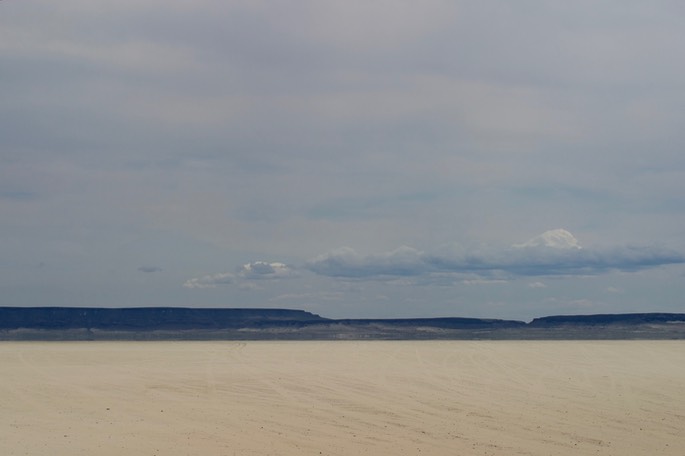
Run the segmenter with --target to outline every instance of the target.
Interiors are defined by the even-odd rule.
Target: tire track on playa
[[[563,453],[573,450],[604,454],[615,451],[616,440],[607,435],[622,435],[631,438],[645,427],[630,414],[636,410],[637,396],[633,392],[634,374],[646,363],[616,357],[617,349],[612,344],[563,342],[526,344],[522,342],[511,346],[522,352],[518,359],[530,360],[518,374],[512,371],[512,377],[519,376],[514,383],[507,377],[507,382],[500,385],[502,394],[492,393],[492,399],[508,400],[510,404],[519,404],[518,408],[509,405],[507,414],[496,410],[497,421],[510,423],[507,434],[520,436],[533,441],[538,437],[547,446],[558,449]],[[535,413],[523,412],[517,417],[514,410],[525,407]],[[500,352],[497,360],[508,360],[507,350]],[[532,379],[526,388],[525,382],[527,378]]]
[[[542,353],[537,346],[520,342],[494,342],[483,344],[488,350],[488,357],[481,367],[475,370],[488,380],[482,381],[487,393],[481,397],[490,399],[477,404],[484,415],[479,420],[479,425],[498,432],[503,436],[494,436],[500,443],[504,443],[503,435],[517,435],[525,439],[546,439],[552,442],[557,431],[551,431],[555,426],[563,426],[569,415],[569,401],[573,404],[572,398],[568,396],[568,386],[565,380],[565,367],[558,364],[554,359]],[[517,405],[504,408],[497,405],[506,403]],[[526,364],[521,360],[529,360]],[[500,423],[508,423],[505,427]]]
[[[371,448],[390,445],[394,440],[390,431],[385,426],[393,421],[401,422],[401,417],[388,410],[389,399],[383,406],[383,388],[378,384],[376,375],[377,365],[371,370],[366,368],[368,361],[367,354],[357,350],[360,346],[346,343],[342,345],[325,345],[332,350],[328,358],[322,360],[322,364],[307,358],[309,354],[296,355],[289,359],[282,357],[281,361],[265,372],[258,367],[256,373],[263,374],[262,384],[278,395],[277,403],[270,404],[270,417],[264,423],[272,430],[273,437],[290,441],[298,438],[314,442],[330,442],[324,445],[330,447],[332,442],[340,442],[342,438],[355,448],[360,445],[372,453]],[[344,347],[345,360],[354,359],[347,370],[341,371],[336,360],[340,347]],[[285,411],[291,417],[284,422],[278,420]],[[286,364],[291,364],[295,369],[286,368]],[[321,356],[318,348],[316,356]],[[334,454],[347,454],[345,451]],[[277,428],[279,433],[273,435]]]
[[[385,453],[390,448],[395,448],[399,451],[426,445],[426,441],[431,439],[432,429],[426,425],[427,419],[434,413],[423,401],[423,392],[430,383],[430,373],[424,361],[421,346],[402,342],[378,342],[359,345],[366,348],[364,356],[358,356],[358,362],[364,366],[359,381],[349,377],[341,378],[335,388],[342,392],[341,397],[353,406],[349,422],[352,429],[363,436],[368,445]],[[378,353],[383,353],[383,359],[378,363]],[[417,368],[406,370],[407,365],[418,366]]]
[[[225,363],[227,354],[230,354],[230,357],[235,357],[237,353],[243,352],[247,344],[244,342],[235,342],[215,348],[213,348],[208,360],[205,363],[205,383],[210,395],[216,395],[218,383],[216,377],[216,368],[220,360],[222,365]],[[229,350],[224,349],[229,347]]]
[[[443,415],[451,417],[455,422],[451,432],[442,432],[445,438],[456,435],[474,451],[499,454],[527,454],[521,451],[521,445],[516,443],[518,438],[539,438],[542,422],[535,420],[531,423],[522,417],[532,408],[540,408],[540,400],[533,400],[531,385],[542,380],[538,377],[541,372],[517,361],[517,357],[511,355],[526,351],[526,347],[511,346],[509,342],[454,342],[444,346],[444,352],[435,365],[441,371],[442,385],[448,385],[444,401],[452,407],[443,406]],[[530,382],[531,374],[538,374],[534,382]],[[520,405],[504,407],[507,403]],[[449,381],[444,380],[451,375]]]
[[[492,404],[475,400],[476,397],[482,397],[482,391],[492,388],[489,382],[490,372],[501,370],[500,366],[492,364],[492,357],[482,344],[464,341],[442,343],[432,350],[441,354],[435,360],[432,369],[435,373],[433,378],[437,385],[443,385],[441,395],[432,401],[439,400],[438,405],[431,404],[435,411],[434,423],[439,419],[443,424],[439,437],[446,442],[459,442],[460,446],[470,448],[470,451],[479,454],[489,454],[501,448],[497,443],[483,441],[475,436],[488,432],[498,433],[503,430],[492,409]],[[475,376],[469,373],[477,372],[481,375]]]
[[[370,372],[363,375],[364,381],[374,386],[371,390],[367,384],[366,389],[354,388],[355,383],[349,378],[341,379],[340,388],[346,392],[345,396],[347,400],[353,399],[358,403],[364,404],[364,408],[360,408],[359,419],[364,425],[355,424],[357,432],[363,432],[370,444],[374,442],[377,448],[395,448],[399,451],[410,448],[433,448],[434,452],[443,445],[438,438],[441,432],[448,434],[452,431],[443,429],[446,420],[442,420],[445,407],[439,399],[432,398],[436,390],[440,389],[433,379],[433,366],[424,359],[425,343],[391,342],[369,344],[374,350],[368,350],[368,361],[372,367]],[[384,354],[381,362],[377,361],[376,350]],[[353,415],[355,422],[359,416]],[[453,434],[450,438],[458,438]]]
[[[8,373],[3,376],[0,384],[5,385],[8,396],[2,398],[3,412],[0,417],[0,422],[6,421],[12,432],[4,438],[0,437],[6,443],[20,439],[14,444],[16,448],[25,448],[28,454],[36,454],[28,450],[34,447],[33,435],[39,440],[64,443],[66,438],[71,436],[74,429],[74,420],[80,417],[93,416],[94,408],[92,399],[94,395],[92,389],[84,388],[90,381],[86,376],[80,375],[76,371],[89,364],[85,363],[66,364],[65,361],[72,359],[81,359],[89,350],[83,350],[84,346],[59,342],[52,342],[48,344],[28,344],[14,347],[13,358],[2,364],[7,367],[12,366]],[[31,442],[21,438],[22,435],[32,435]]]
[[[43,377],[43,372],[32,363],[27,360],[22,347],[18,347],[2,364],[9,371],[3,375],[0,384],[2,386],[0,398],[5,397],[8,399],[1,402],[6,403],[10,402],[8,398],[12,398],[12,403],[21,403],[24,410],[39,410],[43,405],[38,398],[37,392],[27,389],[27,384],[18,380],[25,375],[23,371],[30,372],[33,379]],[[9,421],[10,415],[5,405],[4,419]],[[16,419],[12,425],[17,425]]]
[[[309,442],[321,437],[321,421],[316,415],[316,404],[308,390],[303,385],[309,384],[309,378],[312,374],[310,365],[300,365],[296,356],[287,349],[295,345],[256,342],[248,344],[247,349],[231,360],[233,364],[230,370],[222,372],[231,380],[223,392],[222,399],[230,403],[233,422],[238,432],[259,435],[259,442],[256,442],[254,448],[266,447],[297,448],[299,452],[305,449],[314,450],[314,444]],[[255,449],[241,447],[237,454],[246,454]],[[276,356],[270,355],[272,351],[276,352]],[[263,451],[260,454],[271,454]]]
[[[35,387],[28,389],[25,383],[17,381],[12,383],[8,388],[15,397],[20,397],[24,405],[37,410],[45,407],[45,398],[50,398],[49,389],[58,380],[48,364],[46,367],[46,360],[52,359],[41,352],[35,352],[31,346],[19,346],[14,354],[15,359],[17,359],[21,368],[17,370],[18,378],[28,375],[22,371],[30,373],[31,383]]]

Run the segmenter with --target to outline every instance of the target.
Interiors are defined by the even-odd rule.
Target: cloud
[[[563,249],[580,249],[581,247],[577,239],[569,232],[563,229],[556,229],[547,231],[538,236],[535,237],[522,244],[515,244],[514,247],[522,248],[531,247],[547,247]]]
[[[509,282],[507,280],[497,279],[470,279],[468,280],[463,280],[462,283],[466,285],[479,285],[500,284],[504,284]]]
[[[546,288],[546,286],[543,282],[537,281],[535,282],[529,283],[528,286],[530,288]]]
[[[140,266],[139,268],[138,266],[138,271],[146,273],[150,273],[161,272],[162,268],[158,266]]]
[[[234,283],[235,279],[234,275],[230,273],[217,273],[219,274],[208,275],[198,278],[193,278],[186,281],[183,286],[187,288],[214,288],[218,285],[222,285]]]
[[[332,311],[373,315],[413,314],[413,308],[444,315],[455,309],[483,315],[498,302],[509,302],[512,318],[532,310],[529,294],[552,295],[560,284],[544,277],[598,274],[616,269],[637,270],[683,259],[655,248],[595,249],[600,238],[622,246],[634,238],[642,243],[661,242],[685,252],[685,162],[682,114],[685,61],[673,58],[685,38],[681,2],[600,2],[589,21],[587,2],[538,2],[534,12],[503,0],[488,2],[314,2],[121,1],[39,0],[35,2],[1,2],[0,24],[3,96],[0,105],[0,258],[10,266],[0,278],[6,300],[24,305],[80,302],[108,306],[123,302],[216,305],[216,293],[196,291],[191,302],[178,288],[218,287],[226,302],[260,306],[273,294],[330,290],[331,285],[366,288],[363,293],[345,289],[341,305],[331,303]],[[644,293],[605,294],[605,285],[578,284],[627,307],[676,308],[685,289],[682,266],[635,277]],[[475,239],[502,247],[436,248],[448,242]],[[388,294],[389,303],[360,305],[360,295],[370,300],[375,294]],[[519,277],[518,287],[474,285]],[[585,227],[579,242],[567,231],[539,229]],[[104,267],[133,273],[115,278],[98,273]],[[537,280],[548,284],[545,294],[526,285]],[[151,267],[164,264],[164,272],[137,270],[138,266]],[[36,278],[34,266],[43,260],[47,265]],[[139,278],[156,278],[155,288]],[[295,265],[278,268],[273,259]]]
[[[219,285],[227,285],[237,283],[239,288],[245,290],[252,290],[260,288],[256,284],[250,281],[257,280],[279,279],[297,277],[298,273],[294,267],[280,262],[274,262],[257,261],[245,264],[239,267],[236,274],[226,272],[213,274],[187,280],[183,285],[185,288],[214,288]]]
[[[380,276],[414,276],[424,274],[426,267],[422,252],[411,247],[403,246],[393,251],[377,255],[362,256],[349,247],[343,247],[317,257],[306,263],[306,268],[320,275],[335,277],[343,277],[358,278]]]
[[[242,265],[238,270],[237,275],[242,278],[259,280],[264,279],[274,279],[289,278],[297,276],[297,272],[294,267],[278,262],[256,261]]]
[[[573,235],[565,230],[551,230],[524,243],[501,249],[486,247],[468,250],[460,249],[448,249],[435,253],[427,253],[405,246],[387,253],[364,256],[349,248],[338,249],[310,260],[305,266],[317,274],[333,277],[363,278],[402,277],[431,275],[436,273],[471,274],[486,278],[509,276],[598,275],[612,270],[633,271],[665,265],[685,263],[685,256],[678,252],[656,247],[617,247],[603,250],[582,248]]]
[[[318,301],[340,301],[344,299],[344,292],[310,292],[308,293],[285,293],[272,298],[269,300],[271,301],[292,300],[297,301],[309,300]]]

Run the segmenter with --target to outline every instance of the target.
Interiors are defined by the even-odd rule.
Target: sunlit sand
[[[377,455],[685,455],[685,341],[542,342],[369,342],[154,342],[0,343],[0,454],[5,455]]]

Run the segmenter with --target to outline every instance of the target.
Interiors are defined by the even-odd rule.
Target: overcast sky
[[[0,304],[22,306],[111,306],[280,307],[304,309],[329,317],[473,316],[524,319],[550,314],[658,311],[685,312],[685,3],[678,1],[394,1],[44,0],[0,1]]]

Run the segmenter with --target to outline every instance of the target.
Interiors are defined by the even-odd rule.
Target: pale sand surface
[[[685,341],[541,342],[537,341],[497,342],[476,341],[340,342],[101,342],[0,343],[0,455],[8,455],[378,455],[685,455]]]

